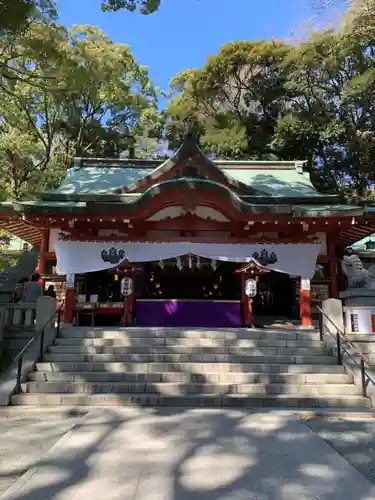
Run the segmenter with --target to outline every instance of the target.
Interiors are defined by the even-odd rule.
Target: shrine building
[[[126,323],[140,326],[233,327],[249,324],[252,314],[259,323],[270,324],[276,319],[308,327],[312,326],[317,304],[329,297],[337,297],[343,286],[339,262],[346,247],[375,232],[375,215],[364,213],[363,208],[343,203],[339,196],[319,193],[313,185],[302,161],[212,161],[202,153],[193,137],[189,136],[174,156],[166,161],[99,158],[77,158],[59,187],[55,191],[39,193],[36,200],[1,203],[0,226],[38,248],[39,252],[38,270],[47,283],[53,283],[59,296],[64,299],[64,322],[82,325],[116,325],[125,315]],[[129,277],[127,292],[121,289],[124,277]]]

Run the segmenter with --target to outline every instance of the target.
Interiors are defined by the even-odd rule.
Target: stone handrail
[[[2,344],[5,328],[10,330],[14,329],[18,330],[23,329],[29,331],[35,331],[36,307],[36,303],[16,302],[18,303],[10,303],[0,304],[0,357],[2,354]]]
[[[36,302],[32,303],[22,302],[18,302],[16,303],[0,304],[0,313],[3,318],[2,324],[3,326],[24,327],[30,329],[34,329],[35,318],[36,312]]]

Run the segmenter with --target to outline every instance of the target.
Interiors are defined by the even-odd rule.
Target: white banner
[[[144,262],[156,262],[188,254],[192,254],[213,260],[242,263],[256,261],[270,269],[297,276],[310,278],[314,275],[317,258],[320,250],[320,244],[228,244],[179,242],[160,243],[148,242],[88,242],[66,241],[61,240],[55,243],[55,249],[57,260],[57,269],[59,274],[81,274],[114,268],[126,259],[131,263]]]

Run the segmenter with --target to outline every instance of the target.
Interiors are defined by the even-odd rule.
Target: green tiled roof
[[[313,186],[307,173],[300,171],[295,168],[291,169],[267,169],[266,165],[256,169],[247,169],[225,168],[225,164],[224,166],[219,165],[226,174],[258,191],[260,191],[270,195],[290,197],[318,196],[322,196]]]
[[[56,194],[73,195],[71,194],[104,194],[130,185],[139,180],[151,172],[154,167],[149,168],[141,167],[104,167],[82,166],[69,169],[67,176],[60,185],[54,192]]]
[[[301,205],[295,206],[294,213],[299,216],[319,216],[342,215],[350,215],[354,216],[359,215],[363,215],[363,208],[358,206],[350,205],[345,205],[331,204],[329,205]]]
[[[58,201],[83,202],[105,201],[111,203],[137,203],[136,198],[116,199],[120,194],[127,194],[127,188],[134,194],[138,194],[144,200],[157,192],[169,185],[171,189],[178,186],[178,179],[193,180],[198,183],[203,180],[211,182],[212,188],[225,187],[246,204],[277,204],[288,203],[292,205],[305,203],[306,207],[300,210],[307,213],[311,209],[324,215],[343,210],[344,206],[332,207],[340,202],[339,197],[335,195],[326,195],[318,192],[311,182],[309,173],[304,170],[305,161],[233,161],[221,160],[211,161],[200,149],[195,140],[189,135],[173,158],[165,160],[140,160],[101,158],[77,158],[60,186],[54,191],[41,193],[40,198],[44,202]],[[182,171],[172,172],[175,165],[184,166]],[[264,200],[257,200],[258,196]],[[331,205],[330,209],[324,205]],[[350,211],[353,207],[347,207]]]
[[[360,240],[352,245],[351,246],[354,250],[361,251],[365,251],[367,250],[365,245],[370,241],[375,241],[375,234],[372,234]],[[374,250],[371,251],[374,252]]]
[[[323,196],[313,187],[308,173],[304,172],[295,163],[289,162],[269,162],[269,164],[265,162],[227,162],[217,161],[216,164],[227,176],[261,193],[273,196],[288,197],[315,197]],[[112,166],[110,158],[105,165],[103,160],[95,167],[91,161],[87,165],[84,161],[82,166],[75,166],[68,170],[67,176],[53,194],[71,195],[106,194],[132,185],[161,167],[162,162],[153,161],[151,165],[144,164],[136,165],[123,161],[122,165],[118,166],[119,162]]]

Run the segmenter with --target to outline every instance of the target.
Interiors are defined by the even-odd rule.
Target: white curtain
[[[214,260],[243,263],[255,260],[254,253],[260,255],[262,251],[267,252],[268,256],[272,254],[277,259],[274,263],[267,265],[267,268],[293,275],[311,278],[315,271],[316,261],[320,250],[321,244],[270,244],[260,245],[246,244],[227,244],[180,242],[159,243],[147,242],[88,242],[66,241],[61,240],[55,243],[55,249],[57,260],[57,269],[59,274],[80,274],[114,268],[126,259],[131,263],[160,261],[190,253],[202,257]]]

